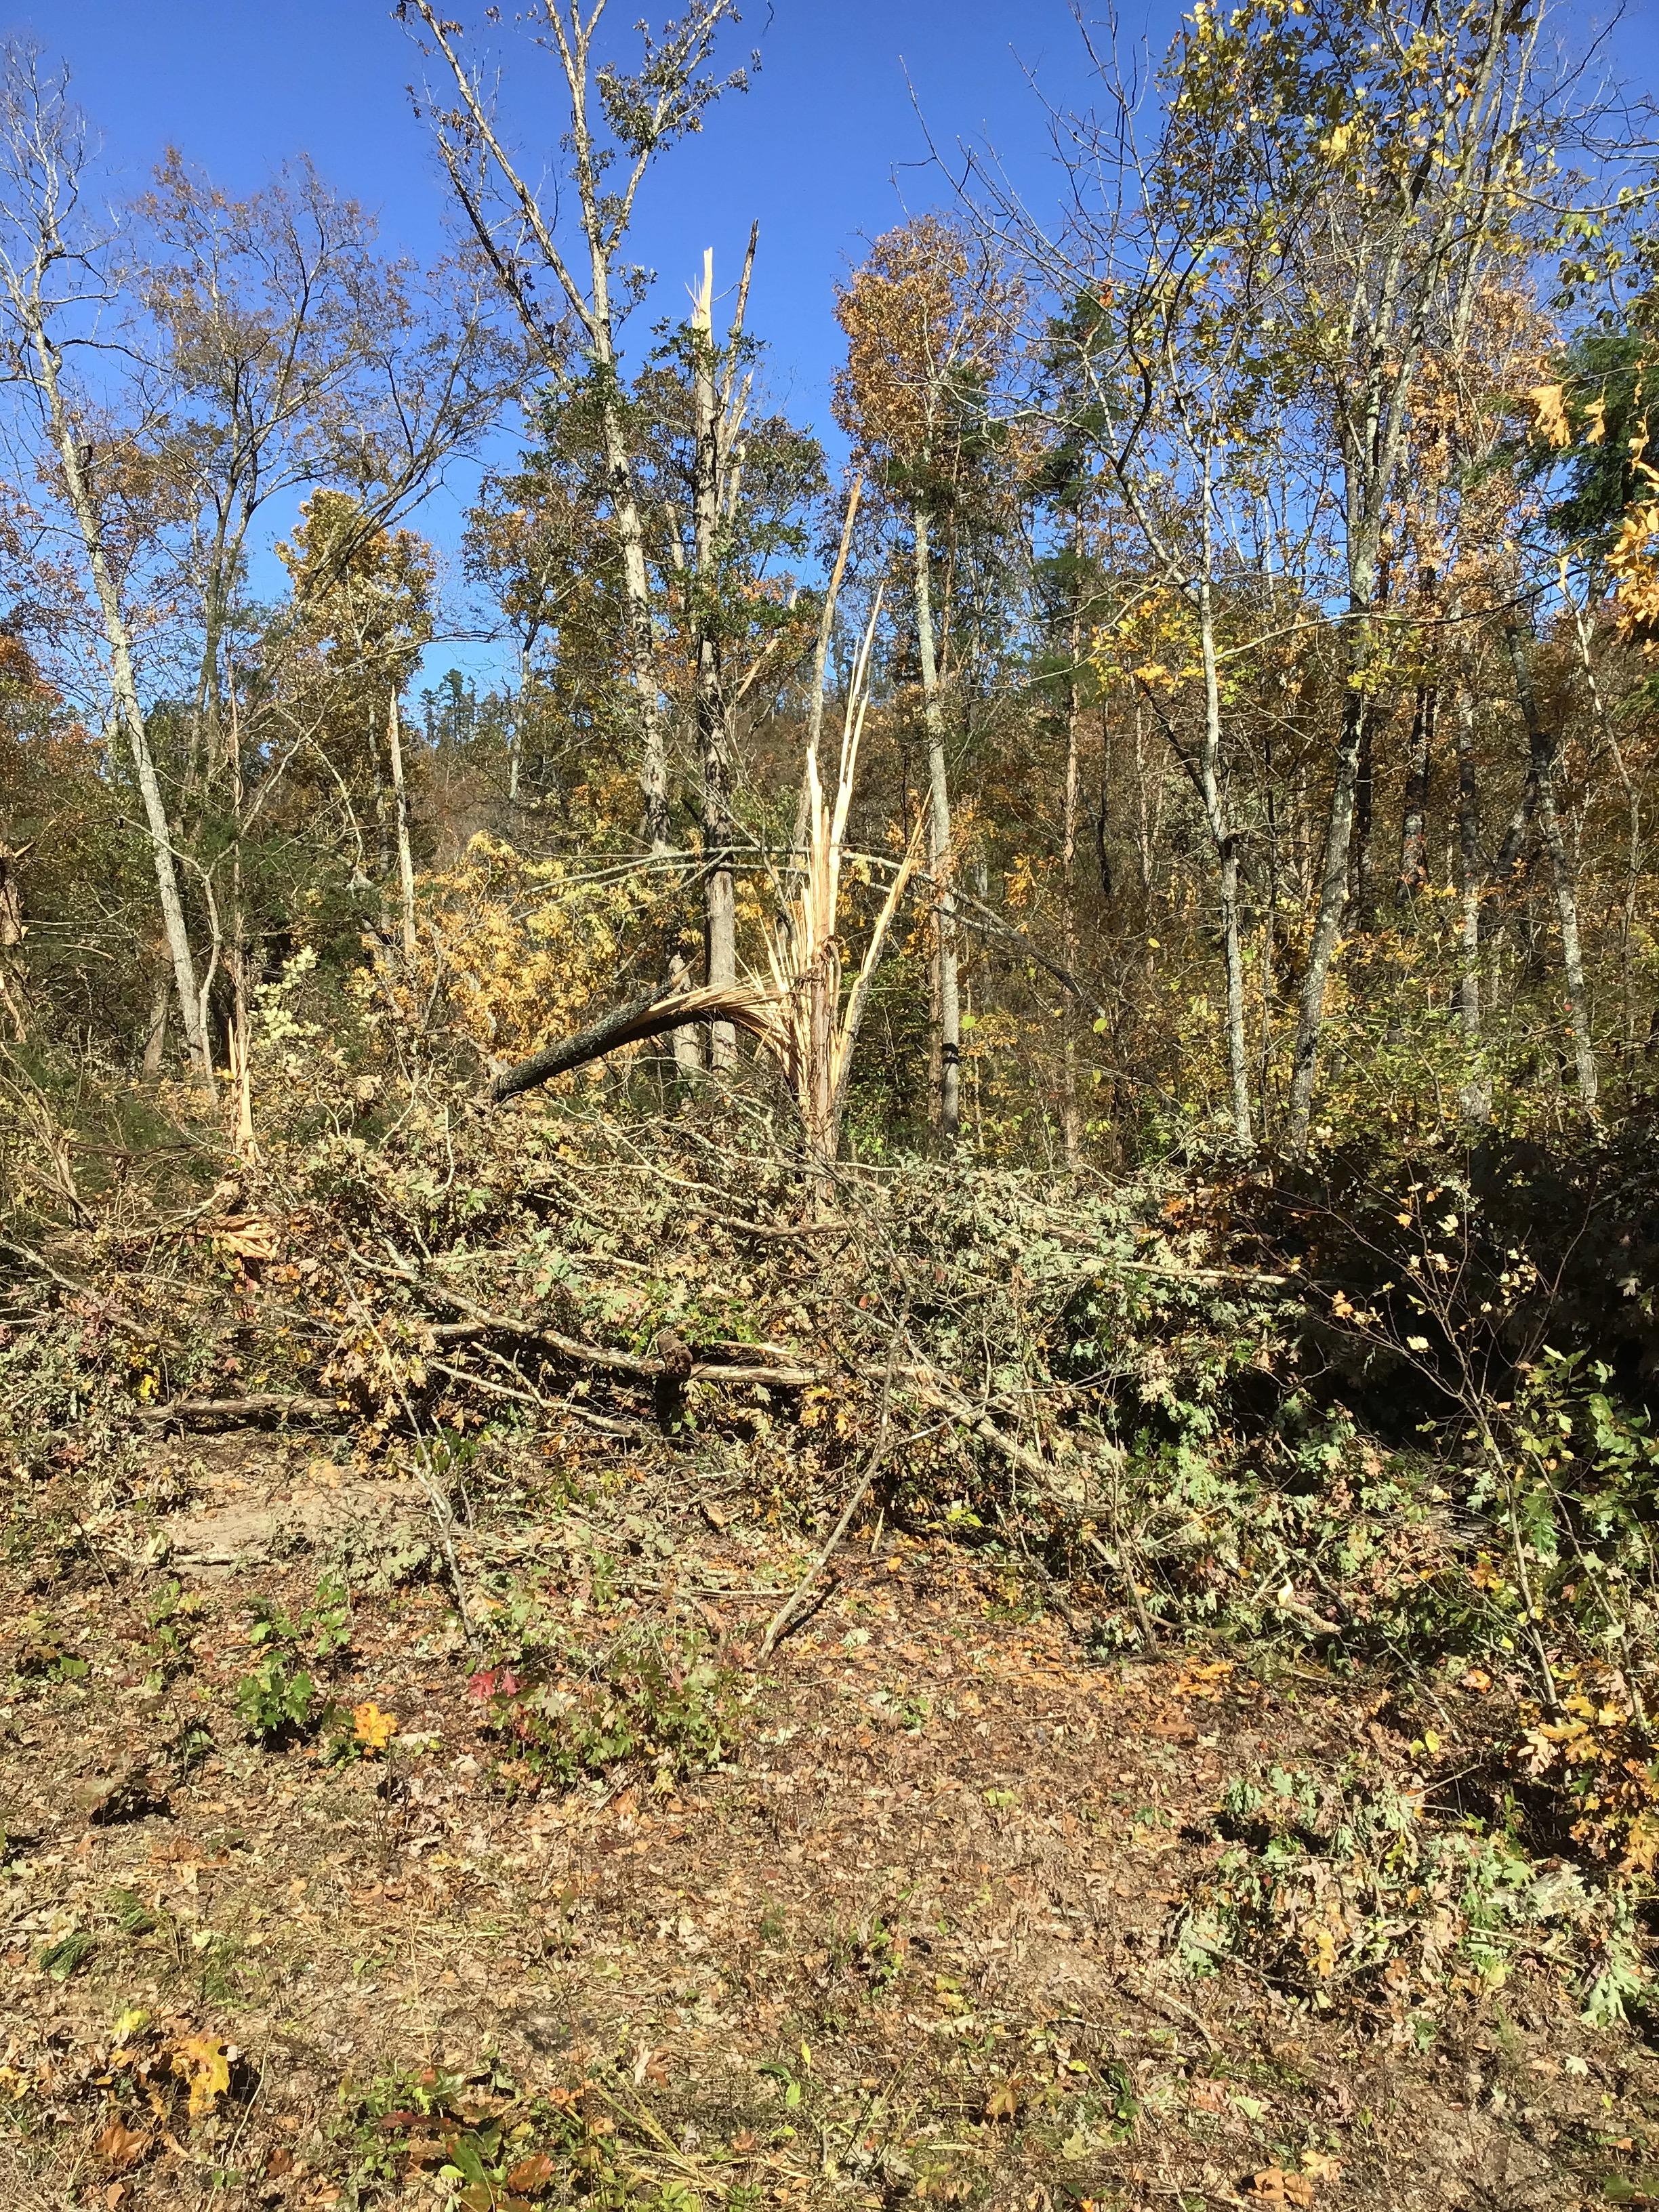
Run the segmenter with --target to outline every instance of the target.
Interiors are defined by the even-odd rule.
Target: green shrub
[[[237,1711],[248,1736],[266,1743],[307,1733],[321,1717],[322,1703],[312,1676],[279,1650],[271,1652],[241,1679],[234,1695]]]
[[[736,1739],[736,1700],[733,1677],[711,1655],[705,1638],[695,1632],[641,1626],[626,1630],[603,1649],[580,1646],[570,1637],[534,1638],[536,1648],[517,1663],[500,1663],[474,1674],[470,1689],[489,1709],[490,1725],[534,1771],[563,1785],[621,1769],[637,1768],[667,1781],[717,1763]]]

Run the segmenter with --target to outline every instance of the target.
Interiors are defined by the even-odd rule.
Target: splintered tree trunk
[[[1576,882],[1556,805],[1555,780],[1560,759],[1557,735],[1545,727],[1540,714],[1525,650],[1518,629],[1512,624],[1506,629],[1506,643],[1515,678],[1516,695],[1528,736],[1533,779],[1537,792],[1536,811],[1548,860],[1561,943],[1577,1086],[1583,1108],[1592,1121],[1598,1118],[1598,1081],[1589,1014],[1589,995],[1581,945]]]
[[[415,884],[409,802],[404,774],[398,704],[395,690],[390,695],[387,721],[387,744],[392,789],[401,902],[403,948],[406,968],[412,974],[417,954]]]
[[[960,1013],[957,952],[953,902],[948,879],[951,857],[951,835],[943,705],[939,691],[933,615],[929,523],[926,510],[919,506],[914,514],[915,587],[918,640],[928,755],[930,799],[930,869],[934,887],[936,943],[933,966],[936,1006],[934,1032],[939,1059],[935,1118],[939,1133],[949,1143],[957,1139],[960,1123]]]

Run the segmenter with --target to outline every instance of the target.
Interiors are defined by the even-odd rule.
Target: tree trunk
[[[1540,714],[1525,650],[1518,628],[1511,623],[1504,632],[1518,699],[1528,737],[1532,779],[1537,792],[1536,810],[1548,859],[1560,936],[1578,1091],[1585,1113],[1593,1121],[1598,1119],[1598,1083],[1589,1019],[1588,988],[1583,958],[1575,879],[1556,805],[1555,779],[1560,761],[1557,733],[1545,728]]]
[[[1079,944],[1076,856],[1079,795],[1079,740],[1082,719],[1080,677],[1082,647],[1081,564],[1082,533],[1080,519],[1074,519],[1073,538],[1073,598],[1068,641],[1070,663],[1067,696],[1066,738],[1062,825],[1062,884],[1064,961],[1069,973],[1077,972]],[[1063,1050],[1061,1121],[1065,1165],[1076,1170],[1082,1164],[1083,1116],[1078,1093],[1078,1072],[1074,1018],[1068,1011]],[[977,1089],[975,1094],[976,1125],[979,1120]]]
[[[138,696],[128,629],[105,550],[100,514],[62,390],[58,353],[36,312],[29,317],[29,332],[69,501],[86,553],[110,653],[112,688],[140,790],[151,847],[164,934],[170,956],[187,1048],[198,1079],[211,1095],[215,1080],[202,1002],[175,864],[173,840]]]
[[[718,615],[720,507],[725,467],[720,404],[716,387],[713,331],[713,250],[707,252],[692,322],[696,444],[693,480],[693,515],[696,569],[692,586],[696,612],[696,710],[702,792],[706,981],[712,986],[727,986],[736,981],[735,894],[731,793],[734,747],[723,673]],[[715,1069],[729,1066],[735,1059],[736,1031],[723,1021],[710,1026],[709,1065]]]
[[[406,969],[412,975],[417,955],[415,887],[409,802],[404,776],[398,703],[395,690],[390,694],[387,720],[387,744],[392,787],[402,914],[402,939]]]
[[[1426,819],[1433,744],[1437,718],[1438,689],[1433,682],[1424,682],[1417,687],[1407,766],[1407,779],[1402,817],[1398,894],[1402,902],[1414,900],[1427,884]]]
[[[1362,652],[1352,655],[1334,775],[1316,910],[1304,978],[1294,1048],[1286,1138],[1287,1150],[1297,1158],[1306,1151],[1330,967],[1336,951],[1348,898],[1350,848],[1355,813],[1359,763],[1367,715],[1364,693],[1357,679],[1364,666]]]
[[[1481,902],[1486,880],[1481,856],[1479,794],[1474,744],[1476,700],[1467,674],[1459,682],[1456,692],[1458,793],[1459,884],[1462,906],[1462,970],[1459,984],[1459,1020],[1474,1064],[1461,1097],[1466,1120],[1479,1124],[1490,1119],[1490,1091],[1480,1058],[1481,1015]]]
[[[925,725],[927,737],[930,797],[930,870],[934,887],[936,1025],[934,1032],[939,1059],[935,1118],[939,1134],[948,1142],[955,1142],[960,1126],[960,1015],[957,954],[953,902],[948,879],[951,860],[951,835],[943,704],[940,696],[933,623],[929,518],[920,505],[914,511],[915,590]]]
[[[1215,638],[1213,597],[1210,574],[1208,458],[1206,454],[1205,515],[1206,541],[1205,572],[1200,584],[1200,623],[1206,706],[1205,728],[1200,765],[1201,796],[1218,865],[1218,891],[1225,975],[1225,1037],[1235,1138],[1246,1152],[1255,1148],[1250,1106],[1242,945],[1240,937],[1238,836],[1228,821],[1221,778],[1222,709]]]

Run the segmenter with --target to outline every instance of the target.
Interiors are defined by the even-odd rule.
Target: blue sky
[[[659,289],[636,325],[679,312],[705,246],[715,247],[717,282],[730,281],[754,217],[763,225],[750,327],[769,343],[772,393],[799,417],[830,431],[828,393],[840,338],[831,313],[831,283],[860,253],[860,240],[948,195],[928,161],[927,130],[946,149],[959,137],[988,139],[1032,204],[1052,204],[1058,183],[1040,92],[1061,106],[1089,101],[1087,62],[1067,0],[752,0],[731,52],[758,44],[763,60],[752,89],[715,107],[703,136],[673,152],[647,185],[637,227],[637,258],[659,270]],[[443,245],[445,206],[440,176],[404,94],[419,59],[383,0],[37,0],[9,21],[69,60],[81,102],[100,130],[117,184],[136,188],[169,141],[233,191],[252,189],[287,155],[309,153],[325,178],[378,210],[385,244],[429,257]],[[535,98],[550,64],[527,48],[514,60],[514,114],[523,142],[553,151],[552,106]],[[1613,67],[1644,87],[1653,83],[1656,0],[1636,0],[1611,43]],[[1177,0],[1124,0],[1120,40],[1164,46],[1179,18]],[[456,536],[457,502],[442,499],[419,519],[441,545]],[[640,0],[611,0],[620,34],[640,12]],[[489,657],[439,648],[431,659],[484,668]]]

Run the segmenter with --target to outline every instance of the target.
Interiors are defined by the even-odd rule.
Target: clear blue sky
[[[763,64],[750,92],[716,106],[702,137],[673,151],[647,185],[637,229],[637,258],[659,270],[659,289],[637,325],[679,312],[705,245],[715,247],[717,283],[731,279],[753,218],[763,225],[750,327],[769,344],[772,391],[797,416],[829,429],[828,385],[840,337],[831,314],[832,281],[859,253],[860,239],[947,195],[930,167],[920,113],[942,147],[962,137],[989,138],[1030,200],[1052,204],[1057,183],[1042,105],[1026,72],[1058,106],[1088,103],[1086,60],[1067,0],[752,0],[732,50],[758,44]],[[386,244],[429,257],[443,243],[444,197],[435,166],[404,93],[420,62],[384,0],[22,0],[9,22],[65,57],[118,180],[136,187],[169,141],[233,191],[251,189],[284,156],[305,151],[333,184],[377,210]],[[1655,84],[1655,0],[1636,0],[1611,46],[1613,66],[1644,88]],[[515,58],[514,109],[522,139],[553,152],[556,124],[533,98],[550,64],[528,48]],[[1120,37],[1163,46],[1176,24],[1182,0],[1124,0]],[[453,502],[438,502],[421,521],[441,544],[454,536]],[[611,0],[620,36],[641,11],[641,0]]]

